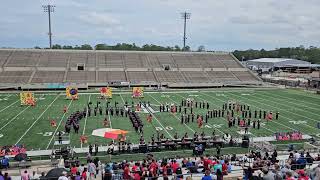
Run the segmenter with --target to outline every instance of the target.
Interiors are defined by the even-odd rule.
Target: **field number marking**
[[[307,122],[305,121],[289,121],[289,122],[297,125],[298,124],[307,124]]]
[[[53,132],[46,132],[42,134],[41,132],[41,134],[46,137],[48,136],[52,136],[53,134]],[[60,131],[62,136],[63,135],[66,133],[64,131]],[[57,136],[59,132],[57,132],[56,134]]]
[[[205,127],[210,129],[215,128],[222,128],[223,124],[216,124],[210,125],[206,124]]]
[[[161,127],[155,127],[157,131],[162,131],[164,129]],[[172,130],[174,129],[170,126],[166,126],[165,129],[168,130]]]

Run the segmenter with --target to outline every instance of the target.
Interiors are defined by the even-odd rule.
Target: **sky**
[[[196,50],[200,45],[204,45],[206,50],[225,51],[252,49],[272,49],[282,47],[294,47],[302,45],[306,47],[313,46],[319,46],[320,40],[320,0],[216,0],[23,0],[2,0],[0,7],[0,47],[31,48],[35,46],[48,47],[48,16],[43,10],[42,5],[49,4],[55,5],[55,11],[52,15],[52,22],[53,44],[74,45],[89,44],[93,46],[101,42],[110,45],[118,43],[135,43],[140,46],[144,44],[155,44],[165,46],[183,45],[183,20],[180,13],[185,11],[191,13],[191,17],[187,22],[187,45]]]

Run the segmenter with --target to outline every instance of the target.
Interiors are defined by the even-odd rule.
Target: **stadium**
[[[257,76],[243,65],[230,53],[187,53],[165,52],[85,51],[41,50],[0,50],[1,64],[1,142],[0,146],[23,145],[28,155],[35,158],[49,156],[58,149],[65,147],[71,147],[76,153],[83,154],[88,152],[88,147],[95,145],[99,147],[100,153],[107,154],[112,141],[115,145],[112,153],[121,158],[121,154],[128,154],[152,152],[162,152],[165,157],[170,155],[165,151],[184,151],[202,143],[210,150],[218,146],[232,148],[241,154],[256,146],[263,148],[259,143],[266,142],[274,149],[285,150],[288,144],[296,144],[297,148],[302,147],[310,138],[319,139],[319,116],[317,111],[320,101],[319,95],[299,90],[282,88],[276,85],[266,84]],[[68,133],[67,122],[73,119],[78,111],[85,112],[84,116],[80,118],[76,117],[78,128],[77,132],[73,124]],[[300,132],[302,136],[296,139],[279,140],[278,134],[290,133]],[[125,140],[121,140],[123,134],[104,136],[98,131],[105,131],[111,133],[113,129],[122,130],[125,134]],[[21,93],[31,93],[30,97],[34,97],[34,104],[22,101]],[[197,141],[191,140],[184,148],[181,138],[192,139],[197,136]],[[139,129],[137,130],[132,119],[133,114],[138,119]],[[229,134],[233,140],[232,145],[225,140]],[[272,112],[274,117],[268,119]],[[137,88],[139,92],[135,94]],[[210,141],[213,136],[214,140]]]
[[[206,17],[211,21],[195,16],[194,24],[201,30],[192,29],[194,39],[190,38],[191,45],[203,41],[210,50],[206,50],[202,44],[197,50],[186,45],[186,25],[190,20],[190,13],[186,12],[181,13],[184,22],[183,47],[177,45],[173,47],[150,44],[141,45],[121,43],[114,45],[96,43],[108,35],[111,43],[119,40],[143,42],[154,41],[175,43],[170,33],[163,33],[158,25],[149,31],[143,20],[134,25],[140,31],[119,25],[124,23],[112,18],[112,12],[99,14],[97,2],[95,7],[81,2],[60,2],[63,10],[71,4],[75,11],[82,8],[81,14],[88,11],[84,7],[95,11],[71,20],[66,16],[65,21],[76,27],[81,27],[79,32],[85,29],[89,33],[71,33],[71,28],[67,35],[60,32],[52,37],[51,16],[56,6],[48,4],[43,7],[49,18],[49,47],[28,47],[43,41],[36,38],[42,30],[34,23],[33,31],[24,36],[14,33],[12,25],[16,23],[10,15],[6,21],[0,20],[7,27],[0,27],[0,40],[4,48],[0,48],[0,180],[55,180],[120,180],[169,179],[180,180],[184,179],[219,180],[227,179],[300,180],[308,179],[320,180],[320,73],[319,68],[320,48],[314,47],[277,48],[282,42],[271,42],[259,39],[265,35],[245,34],[250,41],[234,38],[242,35],[242,25],[251,26],[259,21],[259,30],[262,24],[280,24],[288,21],[274,15],[281,20],[265,20],[271,13],[265,13],[265,18],[257,19],[239,16],[221,21],[210,16]],[[56,38],[58,42],[80,42],[84,40],[96,44],[93,48],[88,44],[71,46],[56,44],[52,45],[52,38]],[[231,48],[258,47],[277,47],[273,50],[231,50]],[[208,29],[213,24],[218,25],[217,31],[196,33]],[[164,12],[173,1],[165,5],[160,3],[157,7]],[[169,25],[174,32],[175,25],[162,24],[160,18],[159,25],[166,26],[166,32],[170,30]],[[239,28],[238,34],[227,34],[235,27]],[[315,34],[308,32],[303,39]],[[5,30],[11,26],[12,35]],[[227,51],[214,51],[220,47]],[[109,26],[113,26],[117,31],[111,31]],[[148,7],[145,11],[150,12],[153,8]],[[111,8],[119,5],[110,3]],[[221,33],[221,37],[215,38],[216,34]],[[94,37],[86,36],[92,32]],[[257,26],[249,31],[256,31]],[[26,40],[28,48],[24,48]],[[194,6],[195,12],[199,6]],[[63,24],[58,25],[63,29]],[[147,36],[141,36],[144,32]]]

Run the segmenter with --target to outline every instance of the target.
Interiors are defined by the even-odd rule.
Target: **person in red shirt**
[[[203,165],[205,169],[205,170],[209,170],[210,169],[209,165],[210,167],[210,163],[208,158],[205,158],[201,157],[202,162],[203,160]]]
[[[304,170],[299,170],[298,173],[299,175],[298,180],[309,180],[309,177],[305,174]]]
[[[171,165],[173,172],[174,173],[176,173],[176,171],[179,167],[179,163],[176,162],[176,160],[173,160],[173,163]]]
[[[77,172],[77,167],[74,165],[72,165],[71,172],[73,176],[75,176]]]
[[[84,168],[83,173],[82,171],[81,178],[84,180],[88,179],[87,178],[87,168]]]
[[[64,105],[63,112],[66,113],[67,111],[67,107],[68,106]]]
[[[137,168],[135,172],[134,170],[133,179],[134,180],[141,180],[139,168]]]
[[[123,174],[123,179],[125,180],[129,180],[131,178],[130,173],[129,165],[127,164],[126,163]]]

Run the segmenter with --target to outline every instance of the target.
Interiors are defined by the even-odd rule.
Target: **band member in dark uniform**
[[[247,126],[250,126],[251,123],[251,119],[249,117],[247,124]]]
[[[253,128],[257,127],[256,126],[256,120],[254,120],[253,123]]]
[[[250,119],[252,115],[250,109],[249,112],[249,117]]]
[[[179,106],[179,113],[181,113],[181,106]]]
[[[263,111],[263,119],[266,119],[266,111]]]
[[[187,112],[187,108],[185,106],[184,110],[184,114],[188,113]]]
[[[181,124],[185,123],[184,122],[184,116],[185,115],[181,114]]]
[[[97,114],[97,107],[95,107],[94,110],[94,116],[98,115]]]
[[[209,109],[209,103],[207,101],[207,109]]]
[[[196,100],[195,105],[196,109],[198,106],[198,102]]]
[[[99,110],[100,115],[102,115],[102,111],[103,111],[101,106],[100,105]]]
[[[187,117],[187,123],[191,122],[190,121],[190,116],[192,115],[188,114]]]
[[[205,118],[205,122],[208,123],[208,116],[210,115],[206,114]]]
[[[232,123],[234,127],[235,125],[235,118],[233,118],[233,122]]]
[[[192,113],[192,122],[194,122],[194,113]]]
[[[259,124],[257,124],[257,128],[260,129],[260,121],[259,119],[257,123]]]
[[[259,111],[259,119],[261,119],[262,115],[262,111],[260,109]]]
[[[276,120],[278,120],[279,114],[279,112],[276,112]]]
[[[254,113],[254,118],[257,118],[257,110],[255,110]]]

